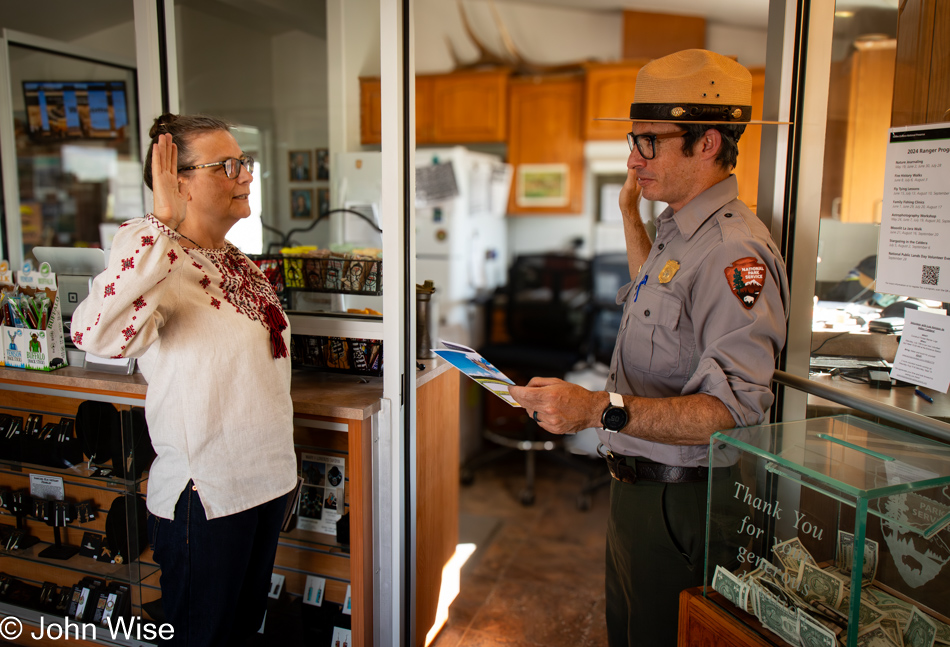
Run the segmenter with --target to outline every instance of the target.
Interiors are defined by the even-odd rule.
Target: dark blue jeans
[[[155,560],[161,567],[162,602],[167,621],[175,628],[174,638],[165,645],[203,647],[240,645],[258,630],[263,620],[284,510],[286,495],[243,512],[211,520],[207,519],[198,493],[190,481],[177,502],[174,521],[148,515],[149,536]]]

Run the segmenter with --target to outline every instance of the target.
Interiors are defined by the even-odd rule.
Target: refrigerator
[[[430,335],[435,344],[441,338],[472,346],[481,344],[481,310],[472,302],[477,295],[488,293],[505,283],[507,268],[507,233],[505,216],[512,169],[499,156],[456,147],[420,148],[416,152],[416,283],[432,280],[436,289],[431,302]],[[381,237],[367,221],[380,224],[379,213],[382,168],[380,152],[348,152],[334,155],[331,197],[334,208],[344,208],[362,213],[364,219],[351,213],[334,214],[330,228],[330,243],[354,243],[370,246],[381,246]],[[345,296],[345,307],[379,307],[380,298]]]
[[[512,168],[496,155],[472,151],[460,146],[443,148],[421,148],[416,150],[416,281],[420,284],[429,279],[435,284],[431,321],[435,322],[435,330],[430,330],[433,341],[443,338],[474,347],[481,343],[483,326],[481,309],[473,302],[478,295],[489,293],[505,283],[507,267],[507,230],[505,217]]]

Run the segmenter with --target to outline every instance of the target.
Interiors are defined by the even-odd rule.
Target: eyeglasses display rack
[[[152,448],[133,441],[143,435],[145,383],[141,375],[119,376],[100,374],[99,378],[87,379],[84,370],[71,367],[49,374],[0,367],[0,615],[16,617],[22,625],[21,640],[41,633],[50,639],[66,635],[70,627],[82,627],[82,637],[93,643],[139,645],[156,636],[161,623],[143,610],[143,605],[160,597],[159,568],[152,560],[146,537],[144,499]]]

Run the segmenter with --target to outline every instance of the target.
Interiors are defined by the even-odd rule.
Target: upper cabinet
[[[605,117],[624,118],[629,116],[637,75],[642,66],[646,63],[646,59],[630,61],[624,61],[613,63],[590,63],[585,66],[584,114],[583,127],[583,135],[585,140],[623,140],[630,129],[630,121],[600,121],[596,119]]]
[[[510,79],[509,88],[510,102],[509,119],[508,160],[514,169],[514,178],[509,200],[508,214],[558,214],[581,213],[583,206],[584,147],[582,133],[582,114],[584,83],[582,75],[567,76],[519,77]]]
[[[378,77],[360,78],[360,123],[361,143],[365,145],[374,144],[381,144],[381,83]]]
[[[506,67],[482,71],[467,71],[433,75],[417,75],[416,80],[416,138],[419,145],[437,144],[501,143],[507,138],[507,88],[510,71]],[[361,143],[365,145],[381,143],[380,118],[381,114],[379,101],[380,89],[378,78],[361,78]]]
[[[893,93],[892,127],[947,121],[950,117],[950,14],[950,3],[940,0],[903,0],[899,7],[896,64]]]

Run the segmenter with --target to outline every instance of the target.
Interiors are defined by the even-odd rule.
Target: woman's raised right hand
[[[177,173],[177,145],[173,143],[172,135],[165,133],[160,135],[152,150],[152,185],[154,204],[153,215],[166,226],[174,230],[178,228],[185,218],[188,199],[187,190],[179,180]]]

